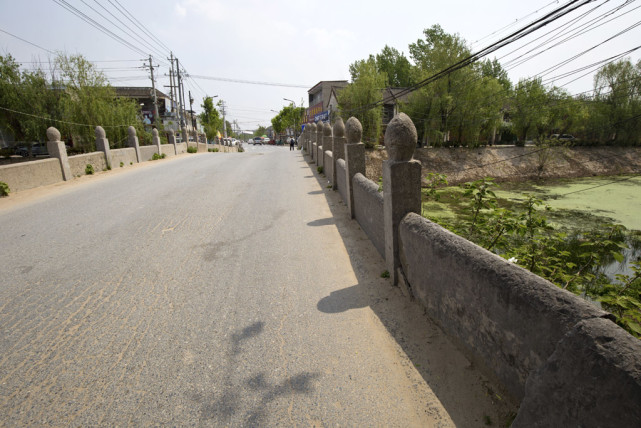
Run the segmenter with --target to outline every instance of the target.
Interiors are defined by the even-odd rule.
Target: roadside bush
[[[13,149],[9,148],[3,148],[1,149],[0,150],[0,156],[4,157],[4,158],[8,159],[14,154]]]
[[[0,197],[4,197],[9,195],[10,191],[9,186],[4,182],[0,182]]]
[[[85,170],[85,174],[90,175],[94,174],[94,169],[92,165],[91,164],[87,164]]]
[[[322,174],[324,170],[323,167],[324,166],[318,166],[317,169],[318,173],[321,173]]]
[[[191,147],[191,146],[187,148],[187,152],[190,153],[197,153],[197,148],[195,147]]]

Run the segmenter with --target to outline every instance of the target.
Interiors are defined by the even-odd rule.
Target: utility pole
[[[153,94],[154,110],[153,115],[154,119],[154,123],[155,123],[157,127],[159,123],[155,121],[159,121],[159,117],[157,101],[157,97],[155,88],[154,75],[154,67],[152,63],[152,57],[153,56],[149,55],[149,65],[151,76],[152,90]]]
[[[196,129],[194,117],[193,104],[194,99],[192,98],[190,90],[189,89],[189,93],[190,111],[191,123],[192,127],[194,130]]]
[[[179,107],[180,127],[186,126],[185,122],[184,111],[184,106],[182,94],[182,82],[178,58],[174,58],[176,65],[177,87],[178,91]]]
[[[180,113],[179,104],[177,99],[177,95],[175,79],[176,74],[174,70],[174,61],[173,52],[170,52],[170,58],[166,58],[171,61],[170,62],[171,67],[169,76],[170,78],[170,86],[169,84],[170,91],[170,95],[172,102],[172,112],[175,112],[177,121],[178,123],[177,130],[181,129],[180,128]]]
[[[222,99],[221,102],[221,107],[223,118],[223,126],[224,134],[223,132],[224,138],[227,138],[227,132],[225,116],[225,103]]]

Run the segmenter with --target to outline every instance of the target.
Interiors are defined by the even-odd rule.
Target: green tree
[[[201,106],[203,111],[199,116],[205,130],[206,135],[208,140],[212,140],[216,137],[218,133],[222,128],[222,118],[219,114],[218,110],[214,107],[213,98],[207,95],[203,100],[203,104]]]
[[[280,111],[271,121],[274,131],[279,134],[285,131],[289,128],[295,133],[299,132],[305,110],[303,107],[295,107],[292,105],[288,105],[283,107]]]
[[[641,59],[634,66],[629,58],[605,65],[599,70],[594,78],[595,98],[596,104],[592,110],[592,119],[597,129],[593,128],[593,132],[599,140],[615,143],[632,144],[639,144],[641,140],[641,121],[638,117],[641,113]]]
[[[394,48],[386,45],[379,54],[375,55],[375,59],[378,72],[386,74],[389,85],[393,87],[410,87],[413,83],[411,75],[411,65],[408,59],[400,52]]]
[[[351,83],[338,94],[338,101],[340,114],[344,117],[354,116],[360,121],[363,127],[363,142],[367,145],[371,146],[375,145],[379,138],[381,133],[382,121],[382,106],[372,107],[373,103],[379,102],[382,98],[382,89],[387,86],[387,78],[385,74],[378,71],[375,59],[371,57],[366,60],[360,60],[350,65],[349,69],[351,77]]]
[[[117,148],[127,139],[127,128],[131,125],[137,128],[138,133],[142,140],[150,140],[149,135],[145,135],[143,126],[140,117],[140,108],[134,100],[117,97],[115,91],[109,84],[103,73],[81,55],[68,56],[61,54],[55,58],[55,63],[60,71],[60,80],[53,85],[64,89],[60,105],[61,115],[66,119],[60,126],[62,134],[70,137],[74,145],[86,151],[95,151],[95,126],[99,125],[105,128],[108,136]]]
[[[263,126],[259,125],[257,129],[254,132],[254,136],[261,136],[266,134],[267,130],[267,128]]]
[[[549,124],[549,99],[547,90],[542,83],[541,78],[523,79],[516,85],[511,113],[511,120],[522,145],[528,137],[538,137]]]
[[[60,92],[51,89],[42,71],[29,72],[25,71],[21,72],[18,65],[10,54],[6,56],[0,56],[0,108],[0,123],[13,134],[17,141],[41,141],[45,139],[47,126],[58,126],[53,119],[60,117],[58,104]],[[29,115],[21,114],[16,112],[29,113]]]
[[[412,95],[405,108],[412,119],[417,123],[421,123],[421,137],[423,141],[435,144],[450,140],[452,125],[450,121],[452,115],[460,109],[468,96],[462,96],[470,90],[469,84],[479,76],[477,68],[467,67],[448,74],[444,77],[425,86]],[[410,56],[416,65],[412,70],[414,80],[418,82],[428,78],[470,55],[470,51],[461,36],[448,34],[437,24],[423,31],[424,37],[409,45]],[[460,119],[453,125],[459,127],[458,140],[462,140],[464,133],[460,128],[461,123]]]
[[[492,59],[493,60],[487,59],[480,63],[481,72],[484,77],[491,77],[497,80],[500,85],[502,86],[505,91],[505,95],[507,96],[512,87],[512,83],[510,80],[507,72],[496,58]]]

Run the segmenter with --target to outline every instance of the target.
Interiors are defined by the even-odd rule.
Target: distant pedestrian
[[[294,148],[295,144],[295,139],[292,137],[290,140],[290,151],[295,150]]]

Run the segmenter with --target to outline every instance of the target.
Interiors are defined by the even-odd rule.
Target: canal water
[[[603,267],[603,272],[614,282],[616,274],[632,274],[629,263],[641,254],[640,242],[641,238],[641,176],[616,176],[612,177],[593,177],[557,180],[539,183],[516,183],[502,184],[496,194],[498,198],[510,200],[524,200],[528,194],[536,196],[553,209],[550,215],[551,224],[569,229],[577,229],[595,227],[607,222],[620,224],[630,231],[628,243],[630,249],[621,251],[625,259],[624,263],[612,262]]]
[[[593,221],[606,220],[623,225],[628,229],[641,231],[641,176],[616,176],[612,177],[596,177],[567,179],[536,183],[502,183],[496,193],[497,197],[512,200],[524,199],[529,194],[536,196],[562,215],[554,215],[554,221],[568,227],[577,226],[577,216],[586,221]]]

